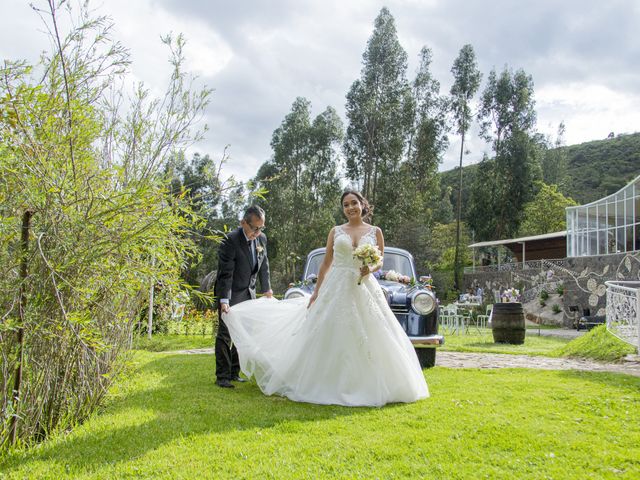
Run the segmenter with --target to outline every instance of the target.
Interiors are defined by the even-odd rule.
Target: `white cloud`
[[[640,18],[640,8],[635,0],[579,0],[522,2],[518,0],[393,0],[383,1],[361,0],[291,0],[236,2],[225,0],[104,0],[92,3],[101,12],[114,17],[117,36],[132,52],[132,77],[141,80],[156,93],[163,92],[169,72],[168,53],[158,37],[171,31],[185,33],[187,66],[215,91],[205,119],[211,127],[205,140],[193,149],[219,159],[226,144],[230,144],[231,159],[225,169],[243,179],[250,178],[270,155],[269,139],[298,95],[310,99],[315,115],[331,104],[344,117],[345,96],[352,82],[359,76],[362,56],[379,10],[385,4],[394,16],[399,37],[409,57],[409,77],[414,73],[420,48],[425,44],[433,49],[433,73],[441,83],[441,93],[448,93],[452,81],[449,69],[463,44],[472,43],[485,78],[491,68],[522,68],[534,77],[539,129],[554,136],[560,120],[566,123],[566,140],[568,144],[607,137],[608,133],[634,132],[639,123],[640,38],[636,33]],[[5,58],[36,58],[39,51],[48,47],[44,36],[36,32],[43,26],[24,0],[3,0],[3,15],[0,21],[0,54]],[[470,152],[463,163],[476,163],[489,148],[473,130],[467,144]],[[453,135],[441,168],[451,169],[458,163],[459,139]]]
[[[169,51],[161,41],[161,37],[170,33],[175,36],[182,32],[187,40],[184,53],[186,58],[185,67],[195,75],[206,76],[214,76],[224,69],[232,59],[233,53],[231,46],[226,43],[217,32],[203,21],[179,16],[167,11],[151,0],[110,0],[99,11],[112,17],[115,24],[115,33],[119,40],[132,51],[132,71],[135,77],[156,88],[160,79],[166,79],[170,71],[170,67],[168,63]]]
[[[640,123],[640,94],[633,94],[613,89],[605,85],[593,84],[575,83],[548,85],[536,91],[539,130],[554,135],[560,121],[564,121],[567,127],[565,138],[567,144],[571,144],[606,138],[610,132],[618,133],[634,133]]]

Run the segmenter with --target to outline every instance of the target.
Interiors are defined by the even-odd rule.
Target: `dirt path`
[[[483,369],[498,368],[528,368],[550,370],[574,370],[621,373],[640,377],[640,362],[604,363],[578,359],[554,358],[539,356],[483,353],[469,353],[438,351],[436,358],[436,366],[448,368],[479,368]],[[213,354],[215,349],[209,348],[164,352],[172,354]]]

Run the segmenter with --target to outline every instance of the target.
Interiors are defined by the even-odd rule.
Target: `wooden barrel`
[[[497,303],[493,305],[492,318],[491,317],[494,342],[498,343],[523,344],[525,339],[525,321],[522,303]]]

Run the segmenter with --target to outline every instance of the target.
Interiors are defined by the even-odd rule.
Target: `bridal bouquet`
[[[382,258],[380,250],[376,246],[368,244],[365,244],[360,246],[354,251],[353,256],[361,262],[363,266],[374,266],[381,262]],[[360,285],[362,281],[363,277],[361,275],[358,281],[358,285]]]

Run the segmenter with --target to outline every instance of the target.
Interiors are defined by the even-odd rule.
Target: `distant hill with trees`
[[[631,134],[622,134],[616,137],[593,141],[550,149],[550,153],[556,152],[563,153],[562,157],[566,158],[566,173],[558,189],[562,194],[573,199],[580,204],[589,203],[616,192],[640,174],[640,132]],[[463,218],[465,218],[469,208],[471,188],[479,168],[479,164],[473,164],[463,167],[463,188],[462,192]],[[451,189],[451,202],[455,207],[457,203],[458,177],[458,168],[440,172],[440,182],[443,192],[447,188]]]
[[[565,196],[569,196],[581,204],[588,203],[613,193],[620,189],[640,174],[640,133],[621,135],[603,140],[598,140],[560,148],[566,151],[568,161],[567,176],[565,184],[560,190]]]

